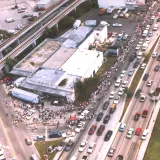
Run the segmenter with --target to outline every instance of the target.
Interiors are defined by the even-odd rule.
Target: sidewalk
[[[159,112],[160,106],[160,101],[158,101],[153,111],[152,116],[151,118],[147,129],[149,130],[149,133],[147,139],[143,141],[139,150],[139,152],[137,156],[137,160],[143,160],[144,157],[149,143],[152,133],[152,132],[154,128],[154,126],[156,122],[157,117]]]

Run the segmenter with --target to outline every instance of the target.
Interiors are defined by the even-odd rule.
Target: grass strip
[[[37,142],[34,144],[39,154],[41,159],[39,160],[43,160],[44,159],[43,156],[46,155],[47,155],[47,151],[48,147],[54,145],[54,146],[58,146],[62,141],[63,140],[56,140],[54,141],[49,141]],[[49,154],[48,155],[48,160],[53,160],[53,159],[55,156],[57,152],[56,150],[56,152]]]

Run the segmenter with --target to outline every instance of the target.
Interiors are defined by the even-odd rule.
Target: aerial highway
[[[2,59],[0,61],[0,67],[2,68],[4,66],[6,58],[9,57],[14,58],[35,41],[42,35],[46,27],[51,27],[58,23],[59,21],[74,9],[85,0],[76,0],[67,7],[65,8],[52,19],[45,24],[39,29],[36,31],[29,37],[21,43],[14,49]],[[21,35],[23,33],[22,31]]]
[[[150,100],[152,99],[148,95],[151,89],[155,89],[159,86],[160,76],[159,71],[157,72],[154,71],[154,67],[157,65],[159,65],[159,62],[154,58],[153,57],[150,61],[148,68],[145,71],[145,73],[149,73],[149,77],[147,81],[143,81],[143,79],[137,87],[142,89],[142,94],[143,92],[146,97],[146,99],[144,102],[140,102],[140,99],[138,98],[133,97],[133,98],[129,107],[130,108],[125,117],[123,120],[123,122],[127,124],[126,127],[125,131],[123,133],[119,132],[117,134],[113,143],[111,147],[116,149],[113,158],[108,158],[107,156],[106,160],[109,159],[114,159],[118,156],[116,155],[123,155],[125,160],[135,160],[140,146],[143,141],[142,141],[140,136],[135,135],[135,132],[136,128],[141,128],[142,130],[142,134],[145,129],[146,129],[151,117],[152,113],[153,110],[155,106],[155,102]],[[135,130],[131,139],[127,139],[126,136],[129,128],[133,128]],[[134,121],[133,119],[136,112],[140,112],[141,115],[138,121]],[[142,113],[144,109],[148,109],[148,114],[146,118],[142,118]],[[153,84],[149,88],[147,85],[148,80],[153,80]],[[155,51],[159,53],[160,46],[158,42],[158,45]]]

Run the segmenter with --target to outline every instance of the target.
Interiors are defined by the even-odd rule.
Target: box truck
[[[37,104],[38,103],[41,101],[41,97],[38,95],[24,90],[16,88],[14,88],[11,90],[11,94],[12,96],[20,99],[28,102]]]

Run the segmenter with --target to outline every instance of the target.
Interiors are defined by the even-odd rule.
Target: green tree
[[[72,27],[74,22],[75,22],[75,19],[72,17],[67,16],[63,18],[59,23],[59,28],[62,29],[67,29]]]
[[[54,38],[58,35],[58,31],[56,27],[49,28],[47,27],[44,32],[43,35],[43,37],[48,38]]]
[[[133,93],[129,88],[125,88],[124,93],[126,93],[128,98],[132,98],[133,94]]]
[[[6,72],[9,73],[18,62],[19,61],[15,58],[11,58],[9,56],[6,60],[5,67]]]

